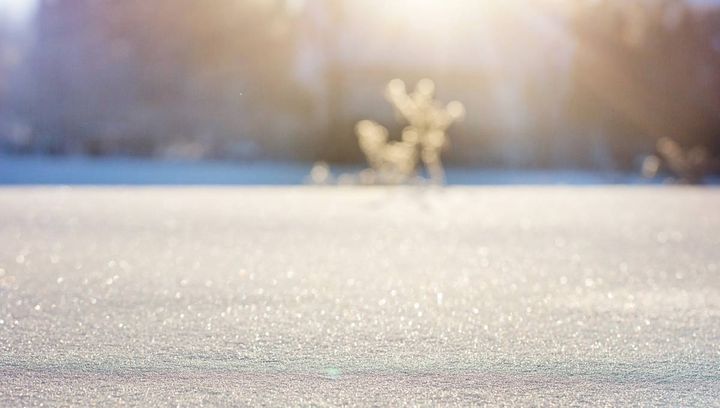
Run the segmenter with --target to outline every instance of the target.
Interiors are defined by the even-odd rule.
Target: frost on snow
[[[0,190],[0,406],[65,405],[384,405],[628,405],[711,406],[720,404],[720,192],[712,189],[674,188],[457,188],[434,190],[368,188],[200,189],[78,189],[40,188]]]

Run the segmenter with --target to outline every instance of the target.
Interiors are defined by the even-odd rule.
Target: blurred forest
[[[657,140],[667,136],[686,146],[702,145],[720,154],[720,12],[717,7],[680,0],[632,1],[509,0],[503,8],[494,6],[492,20],[484,20],[460,7],[445,23],[466,27],[443,35],[433,19],[413,32],[401,19],[380,23],[376,7],[356,0],[216,0],[212,4],[191,0],[41,0],[25,25],[0,24],[0,149],[6,153],[97,156],[120,155],[193,159],[363,161],[352,129],[358,120],[368,118],[392,124],[392,108],[381,98],[385,83],[396,76],[412,83],[425,76],[435,80],[441,100],[459,99],[466,105],[468,120],[451,131],[450,165],[539,168],[578,167],[609,169],[636,169],[640,155],[652,153]],[[488,59],[493,46],[500,62]],[[406,13],[413,15],[410,1]]]

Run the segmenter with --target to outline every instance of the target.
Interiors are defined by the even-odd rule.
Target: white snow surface
[[[323,188],[81,188],[0,188],[0,406],[134,405],[147,406],[318,406],[593,405],[720,406],[720,189],[673,187]]]

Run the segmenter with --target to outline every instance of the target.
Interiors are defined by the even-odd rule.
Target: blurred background
[[[319,159],[337,165],[363,165],[364,159],[353,130],[357,120],[373,119],[388,127],[395,137],[402,130],[382,92],[390,79],[401,78],[411,85],[425,77],[435,80],[439,101],[460,100],[467,109],[466,119],[450,128],[450,148],[444,155],[447,166],[456,168],[543,171],[555,169],[639,174],[644,156],[655,153],[658,140],[668,137],[684,147],[702,146],[715,158],[720,154],[720,0],[215,0],[211,3],[189,0],[0,0],[0,163],[31,157],[34,163],[55,157],[132,158],[197,162],[264,163],[293,163],[304,169]],[[3,168],[5,180],[23,167]]]

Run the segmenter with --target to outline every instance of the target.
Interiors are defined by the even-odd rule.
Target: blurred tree
[[[379,103],[374,89],[396,75],[413,81],[428,75],[437,80],[448,97],[462,99],[468,107],[468,120],[457,128],[449,161],[497,166],[538,166],[589,165],[609,168],[630,167],[636,154],[652,151],[656,139],[667,136],[689,145],[704,145],[716,150],[720,144],[720,51],[718,11],[692,9],[682,0],[549,0],[545,3],[572,3],[575,12],[570,36],[565,21],[538,11],[542,2],[510,1],[490,6],[492,18],[460,1],[452,2],[458,14],[446,20],[455,33],[428,30],[414,16],[404,23],[423,28],[403,34],[398,20],[389,27],[383,13],[353,0],[319,0],[305,3],[304,13],[295,12],[303,0],[215,0],[211,6],[197,0],[40,0],[34,25],[34,43],[12,82],[4,82],[0,116],[10,111],[33,129],[27,145],[44,152],[221,157],[325,158],[329,160],[356,161],[362,158],[352,134],[352,124]],[[569,91],[573,131],[569,131],[563,103]],[[577,52],[571,53],[572,37],[577,39]],[[442,10],[442,3],[433,3],[431,10]]]
[[[301,120],[307,97],[292,79],[293,37],[293,20],[283,0],[242,1],[218,0],[212,6],[193,0],[122,1],[92,0],[57,0],[41,2],[35,21],[36,39],[27,63],[26,95],[21,98],[25,113],[32,121],[44,151],[82,151],[93,153],[163,154],[177,145],[189,146],[188,154],[220,157],[250,155],[254,145],[276,154],[289,142],[287,128],[298,127],[293,121]]]
[[[718,143],[716,137],[719,126],[720,110],[712,98],[720,92],[716,78],[711,85],[703,71],[720,72],[717,56],[708,46],[717,36],[705,21],[710,19],[712,12],[695,13],[686,2],[681,0],[646,1],[602,0],[585,4],[577,9],[574,27],[578,40],[570,105],[575,131],[587,137],[579,138],[587,143],[586,148],[591,149],[593,144],[605,146],[610,154],[611,166],[630,167],[636,154],[653,151],[656,140],[666,137],[706,144]],[[579,157],[588,154],[579,152]]]

